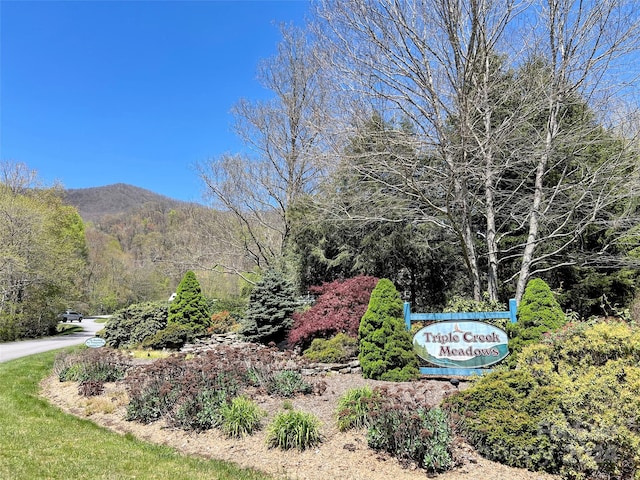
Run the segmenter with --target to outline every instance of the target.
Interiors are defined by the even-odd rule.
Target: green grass
[[[171,448],[142,442],[132,436],[113,433],[88,421],[64,413],[39,396],[39,382],[51,372],[56,352],[49,352],[0,364],[0,478],[8,480],[61,479],[107,479],[111,480],[132,479],[172,479],[265,480],[271,477],[253,470],[244,470],[232,464],[186,456]]]

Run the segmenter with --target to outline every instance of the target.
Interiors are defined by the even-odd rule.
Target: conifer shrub
[[[200,285],[193,271],[187,271],[178,286],[176,292],[176,296],[169,306],[168,313],[168,325],[176,324],[190,329],[196,336],[204,334],[210,323],[210,317],[208,304],[202,293]]]
[[[284,341],[292,323],[292,316],[298,305],[295,299],[295,292],[293,287],[284,277],[281,273],[270,269],[255,286],[251,292],[247,309],[239,333],[250,341],[265,344],[272,342],[279,344]]]
[[[392,282],[387,279],[381,279],[372,291],[368,307],[360,322],[359,333],[359,358],[363,376],[367,378],[392,381],[410,381],[419,377],[418,360],[413,348],[411,336],[406,330],[403,318],[403,304],[398,292]]]
[[[328,339],[317,338],[313,340],[310,347],[303,352],[303,356],[311,362],[332,363],[337,363],[346,362],[357,355],[358,343],[357,338],[351,337],[344,333],[339,333],[332,338]]]
[[[484,457],[512,466],[559,474],[568,479],[640,479],[640,327],[620,321],[599,321],[587,323],[572,323],[544,336],[543,343],[525,346],[519,356],[516,370],[497,371],[481,378],[469,388],[447,399],[443,406],[457,417],[461,432]]]
[[[168,319],[168,307],[166,303],[154,302],[148,302],[144,303],[131,305],[116,312],[107,322],[101,334],[108,346],[116,348],[125,348],[137,346],[149,338],[154,336],[157,332],[166,328]]]
[[[189,341],[193,338],[193,330],[188,326],[174,323],[168,325],[165,329],[158,331],[151,337],[146,338],[142,343],[142,347],[147,349],[158,350],[168,349],[169,350],[179,350]]]
[[[548,285],[541,279],[532,279],[528,283],[517,311],[517,323],[507,323],[507,332],[509,336],[509,343],[510,355],[507,359],[508,365],[513,366],[517,360],[517,355],[524,346],[539,342],[545,333],[554,331],[561,327],[566,321],[566,317]]]
[[[289,343],[304,350],[308,348],[314,339],[318,338],[329,339],[339,333],[344,334],[353,338],[357,338],[360,321],[367,308],[371,293],[378,281],[376,277],[366,276],[360,276],[345,280],[338,280],[310,288],[310,293],[317,296],[317,299],[310,309],[293,315],[294,325],[288,337]]]

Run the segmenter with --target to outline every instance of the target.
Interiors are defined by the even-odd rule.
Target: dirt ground
[[[266,446],[264,429],[253,435],[239,440],[229,439],[216,430],[194,433],[168,427],[161,421],[146,425],[124,420],[128,399],[124,387],[119,383],[108,384],[102,396],[87,398],[79,396],[76,382],[59,382],[53,375],[42,382],[42,395],[65,412],[88,419],[115,432],[128,433],[148,442],[167,445],[187,454],[223,460],[264,471],[280,479],[303,480],[414,480],[427,478],[426,472],[413,466],[405,467],[388,455],[378,453],[368,448],[364,431],[338,432],[335,420],[335,410],[338,398],[349,389],[368,384],[372,386],[386,385],[391,388],[402,388],[402,384],[366,380],[356,374],[334,374],[322,377],[309,377],[310,382],[325,382],[326,388],[321,395],[302,395],[289,400],[295,409],[313,413],[321,420],[323,440],[319,447],[304,451],[284,451]],[[433,477],[439,480],[556,480],[561,477],[511,468],[482,458],[469,446],[460,443],[455,452],[461,464],[453,470]],[[422,380],[414,384],[429,404],[435,405],[457,389],[447,381],[435,380]],[[262,396],[255,399],[267,413],[265,426],[276,413],[283,410],[284,399]],[[462,383],[459,388],[466,388]]]

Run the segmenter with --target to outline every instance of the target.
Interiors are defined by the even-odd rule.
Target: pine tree
[[[359,358],[363,376],[367,378],[392,381],[409,381],[419,377],[418,360],[413,348],[411,336],[406,330],[402,317],[403,313],[402,301],[397,290],[391,281],[387,279],[381,279],[372,292],[367,310],[362,318],[359,329]]]
[[[195,274],[191,271],[187,271],[177,288],[176,296],[169,306],[168,319],[168,325],[177,324],[187,327],[197,335],[204,333],[210,322],[210,316],[207,303]]]
[[[240,332],[247,340],[267,344],[271,342],[279,343],[283,341],[292,324],[292,316],[297,307],[294,290],[290,283],[286,281],[282,274],[274,270],[269,270],[256,285],[250,294],[249,303]]]

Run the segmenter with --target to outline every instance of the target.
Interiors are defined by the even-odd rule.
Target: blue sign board
[[[97,348],[105,346],[106,342],[105,339],[98,337],[91,337],[86,340],[85,343],[86,346],[92,348]]]

